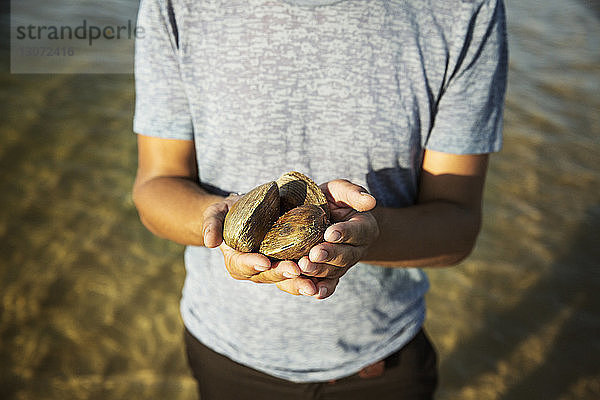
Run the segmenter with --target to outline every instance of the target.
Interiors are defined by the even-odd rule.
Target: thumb
[[[345,180],[340,179],[327,182],[321,187],[325,192],[329,199],[335,203],[341,205],[346,205],[358,211],[363,212],[371,210],[376,206],[376,199],[371,195],[362,187]]]
[[[204,245],[207,247],[212,248],[219,246],[223,241],[223,225],[228,209],[228,205],[224,202],[219,202],[208,206],[203,214],[202,232]]]

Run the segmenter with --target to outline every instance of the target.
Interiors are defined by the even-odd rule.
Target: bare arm
[[[330,203],[338,217],[337,222],[328,228],[324,235],[326,241],[312,248],[308,257],[303,257],[298,264],[305,275],[321,278],[317,285],[319,291],[326,290],[317,297],[323,298],[332,294],[341,276],[358,261],[389,267],[417,267],[453,265],[465,258],[472,250],[480,228],[481,218],[481,203],[488,159],[488,155],[455,155],[427,150],[423,162],[423,170],[418,199],[415,205],[403,208],[376,207],[374,198],[362,193],[364,189],[345,180],[334,180],[322,185]],[[285,281],[278,286],[289,284]]]
[[[257,283],[274,283],[293,279],[301,274],[299,267],[293,261],[271,262],[265,255],[254,253],[239,253],[222,243],[222,229],[224,218],[229,208],[236,200],[237,195],[226,198],[208,193],[198,185],[194,141],[162,139],[138,135],[138,170],[133,189],[133,197],[141,220],[148,229],[156,235],[182,244],[211,247],[219,246],[224,256],[225,267],[233,278],[243,280],[251,280]],[[309,292],[315,288],[310,281],[297,281],[289,291],[296,294],[302,291]]]
[[[223,197],[207,193],[198,185],[194,145],[194,141],[164,139],[138,135],[138,168],[133,190],[133,198],[142,222],[149,230],[158,236],[186,245],[204,246],[203,229],[203,214],[207,207],[214,203],[222,201]]]
[[[333,181],[325,184],[333,196],[364,212],[358,213],[350,207],[354,215],[346,221],[330,226],[325,235],[326,242],[311,249],[310,260],[306,257],[301,260],[300,265],[287,261],[272,265],[266,257],[252,253],[237,253],[222,244],[226,265],[231,275],[237,279],[248,279],[258,282],[277,282],[281,289],[291,293],[317,293],[320,287],[327,287],[327,294],[315,294],[322,298],[332,294],[339,279],[347,269],[360,260],[375,264],[393,267],[452,265],[467,256],[472,248],[479,229],[481,214],[481,199],[487,164],[487,156],[460,156],[428,151],[425,155],[418,205],[404,208],[376,208],[369,212],[376,202],[369,196],[360,195],[361,188],[346,181]],[[197,182],[194,141],[162,139],[138,135],[138,170],[133,190],[134,201],[144,225],[156,235],[184,244],[214,247],[221,243],[222,220],[228,208],[228,200],[204,191]],[[301,271],[306,275],[323,278],[316,287],[308,280],[297,276]],[[326,249],[328,254],[324,260],[315,258],[319,249]],[[330,239],[335,230],[341,232],[341,239],[335,241]]]
[[[404,208],[374,208],[373,213],[381,232],[379,238],[369,249],[363,260],[371,263],[388,266],[418,267],[431,266],[444,266],[456,264],[470,254],[480,229],[482,195],[487,167],[488,155],[456,155],[430,151],[426,151],[423,163],[423,171],[417,205]]]

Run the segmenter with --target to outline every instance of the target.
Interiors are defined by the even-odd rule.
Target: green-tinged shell
[[[269,182],[253,189],[236,202],[229,211],[225,218],[223,230],[223,237],[226,244],[235,249],[242,252],[254,252],[258,250],[261,242],[270,228],[277,219],[279,215],[279,191],[276,182]]]
[[[309,204],[293,208],[281,216],[267,233],[262,242],[259,249],[260,253],[276,259],[285,260],[283,259],[297,260],[308,253],[312,247],[322,242],[324,233],[329,223],[328,218],[325,212],[320,206]]]
[[[323,209],[328,219],[330,216],[326,196],[315,182],[301,173],[294,171],[282,175],[276,182],[279,188],[280,202],[280,208],[282,213],[298,206],[310,204],[317,205]]]

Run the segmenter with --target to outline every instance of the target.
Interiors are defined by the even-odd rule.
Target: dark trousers
[[[194,376],[197,381],[201,400],[352,400],[375,399],[379,400],[432,399],[437,383],[437,359],[435,349],[422,329],[415,337],[401,349],[381,362],[356,374],[330,382],[296,383],[274,377],[239,364],[213,351],[201,343],[186,330],[185,339],[188,361]]]

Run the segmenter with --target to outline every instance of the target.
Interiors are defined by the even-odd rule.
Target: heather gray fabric
[[[346,0],[282,0],[285,2],[293,5],[309,7],[321,6],[326,5],[330,5],[341,2]]]
[[[424,148],[459,154],[495,152],[501,148],[502,107],[506,80],[506,49],[503,5],[501,1],[421,1],[266,1],[250,0],[224,1],[172,0],[172,11],[167,0],[142,0],[138,23],[146,32],[136,45],[136,106],[134,131],[145,135],[195,141],[200,181],[205,188],[218,193],[243,192],[293,169],[313,177],[319,183],[342,177],[368,188],[381,206],[402,207],[414,204]],[[187,246],[185,254],[186,278],[181,305],[182,318],[190,331],[206,345],[236,361],[275,376],[294,381],[320,381],[347,376],[397,350],[414,336],[424,321],[427,278],[420,269],[392,269],[363,264],[355,265],[341,280],[334,295],[323,301],[283,293],[274,286],[234,280],[228,275],[219,250]]]

